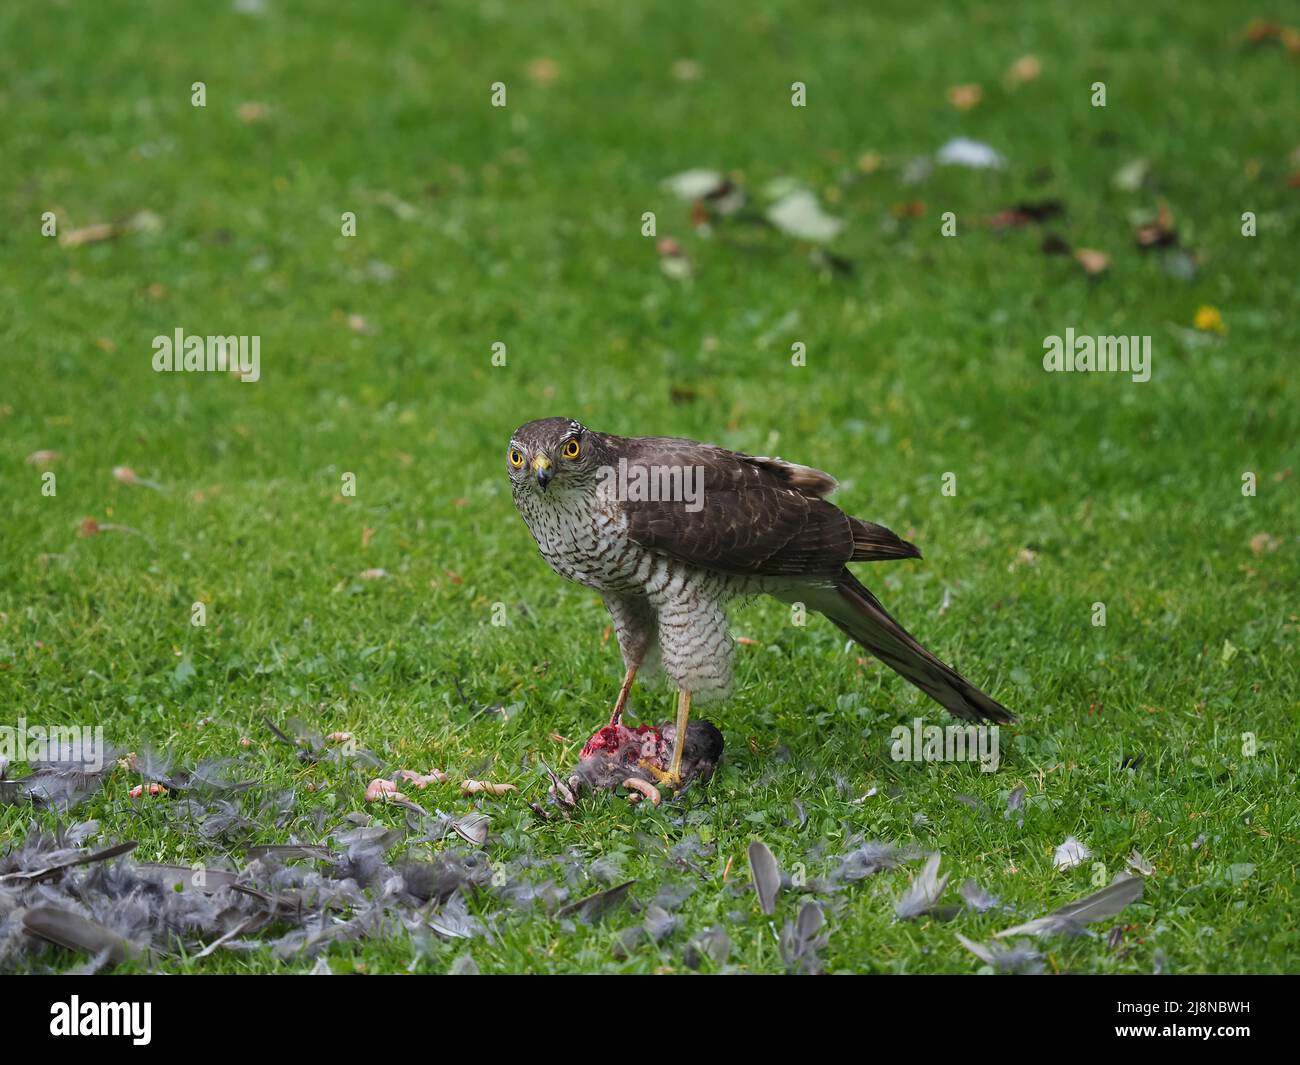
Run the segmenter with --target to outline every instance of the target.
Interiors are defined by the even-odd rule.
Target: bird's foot
[[[680,772],[675,773],[661,768],[649,761],[642,759],[639,764],[660,786],[666,785],[675,793],[681,790],[683,782]]]

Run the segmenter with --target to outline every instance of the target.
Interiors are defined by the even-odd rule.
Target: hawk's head
[[[552,483],[559,487],[584,486],[592,481],[599,466],[596,438],[578,421],[560,417],[553,417],[524,423],[512,436],[507,453],[508,468],[515,490],[546,491]]]

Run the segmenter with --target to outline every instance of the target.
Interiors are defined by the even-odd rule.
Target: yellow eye
[[[576,459],[580,453],[580,446],[577,438],[571,438],[564,446],[562,453],[566,459]]]
[[[509,453],[509,461],[512,467],[517,468],[521,468],[524,463],[524,455],[517,449],[512,448]]]

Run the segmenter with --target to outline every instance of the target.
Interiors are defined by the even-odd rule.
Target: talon
[[[633,793],[629,798],[636,802],[640,796],[649,799],[653,806],[658,807],[662,801],[662,797],[657,789],[648,782],[638,777],[630,777],[623,781],[623,786]]]
[[[652,776],[659,785],[668,785],[675,793],[683,787],[683,781],[680,775],[664,769],[644,759],[639,762],[639,766]]]

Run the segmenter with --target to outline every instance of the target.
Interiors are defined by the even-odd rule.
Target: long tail
[[[833,587],[824,589],[820,595],[809,603],[876,657],[958,717],[970,721],[986,720],[1006,724],[1016,721],[1013,714],[928,651],[889,614],[870,591],[845,568]]]

